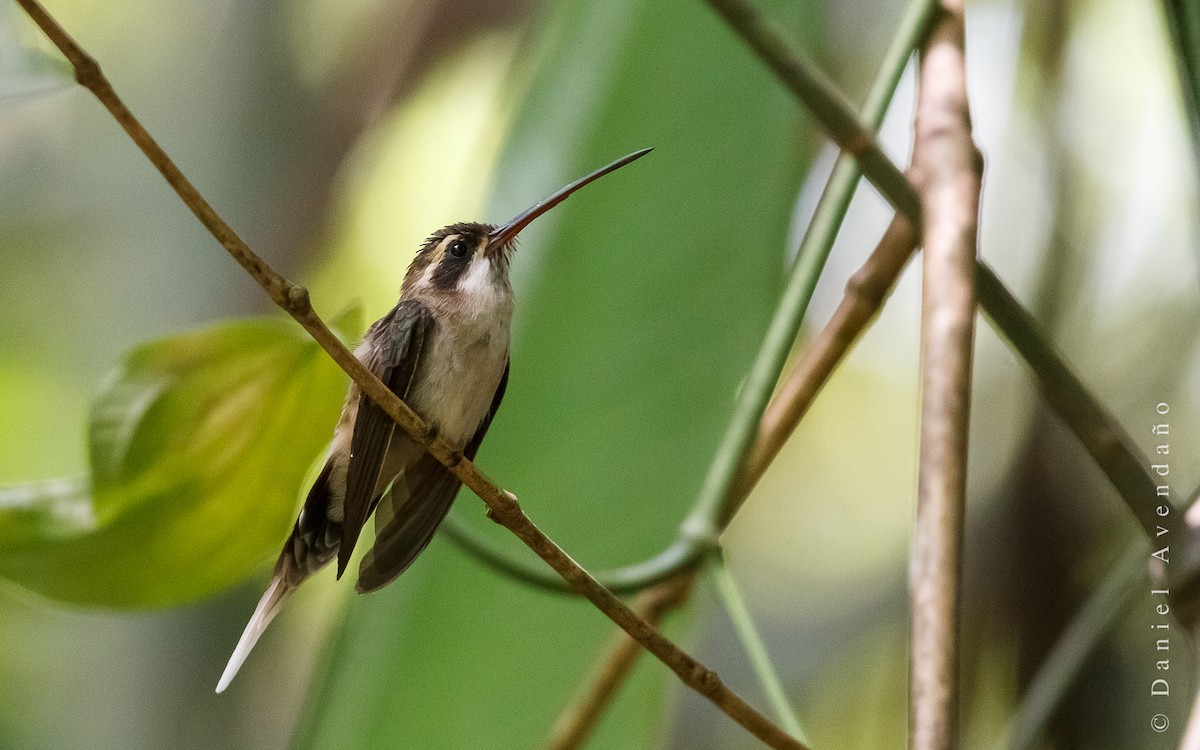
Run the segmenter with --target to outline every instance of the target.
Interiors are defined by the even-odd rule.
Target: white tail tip
[[[260,637],[277,613],[281,604],[293,589],[284,585],[282,578],[274,577],[263,595],[247,625],[216,687],[216,693],[221,693],[226,689],[238,672]]]

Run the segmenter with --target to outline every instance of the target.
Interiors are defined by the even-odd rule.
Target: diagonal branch
[[[265,263],[211,207],[123,103],[92,58],[65,31],[36,0],[16,0],[76,69],[77,81],[97,97],[208,230],[267,293],[273,301],[301,324],[339,365],[389,416],[487,504],[489,516],[510,530],[539,555],[575,589],[672,670],[685,682],[770,747],[804,749],[804,745],[791,737],[726,686],[717,675],[672,642],[600,584],[536,526],[521,509],[515,496],[488,479],[473,463],[430,434],[428,427],[418,416],[352,355],[312,308],[306,288],[291,283]]]
[[[953,0],[943,1],[943,13],[921,58],[915,125],[913,173],[923,201],[922,394],[916,518],[910,560],[912,626],[910,690],[910,747],[916,750],[949,750],[957,745],[959,606],[959,593],[966,493],[970,392],[976,303],[974,279],[982,159],[972,140],[967,98],[962,7]]]
[[[1149,464],[1139,453],[1134,442],[1103,404],[1085,386],[1040,334],[1037,321],[1015,299],[990,269],[980,262],[977,272],[977,291],[982,309],[1009,344],[1036,373],[1043,398],[1072,430],[1113,486],[1120,494],[1150,541],[1155,540],[1158,518],[1157,481],[1146,471]]]

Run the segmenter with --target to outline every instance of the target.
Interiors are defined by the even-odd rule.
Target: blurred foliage
[[[326,249],[309,289],[322,308],[362,303],[373,320],[392,307],[408,265],[427,236],[438,227],[482,214],[493,165],[509,116],[504,84],[509,76],[517,40],[510,35],[491,33],[479,36],[438,62],[405,101],[363,134],[346,160],[339,198],[332,208]]]
[[[0,574],[36,592],[66,601],[113,607],[141,607],[179,604],[223,590],[278,553],[279,542],[294,520],[303,478],[329,436],[346,378],[307,334],[289,321],[275,318],[231,323],[142,345],[130,352],[96,398],[90,419],[91,498],[67,483],[38,485],[20,504],[0,502]]]
[[[700,481],[779,291],[792,241],[823,179],[817,167],[800,190],[816,140],[802,111],[699,1],[496,3],[525,10],[505,26],[471,0],[293,0],[278,4],[55,1],[51,8],[102,62],[118,89],[216,205],[273,264],[310,288],[324,316],[359,301],[371,320],[389,307],[417,243],[438,226],[461,219],[502,221],[573,178],[634,148],[655,146],[653,155],[584,191],[528,229],[513,269],[518,305],[510,392],[479,456],[488,473],[518,494],[532,517],[589,568],[646,558],[670,541]],[[266,309],[261,293],[219,251],[86,94],[59,94],[71,76],[7,3],[0,14],[0,294],[0,483],[27,483],[0,491],[0,576],[20,585],[0,592],[0,748],[284,748],[295,725],[307,747],[536,747],[611,629],[589,605],[504,580],[438,539],[411,571],[383,592],[358,600],[326,575],[311,583],[279,619],[227,696],[210,692],[259,592],[260,580],[195,605],[157,613],[78,612],[49,600],[113,608],[157,607],[202,598],[265,570],[292,520],[309,468],[328,438],[346,380],[291,321],[275,318],[220,324],[132,348],[97,394],[94,385],[122,349],[204,321]],[[1157,16],[1131,0],[1104,0],[1057,14],[997,1],[971,4],[968,22],[973,115],[988,161],[982,249],[1019,291],[1031,288],[1067,356],[1128,425],[1138,425],[1149,399],[1169,398],[1182,420],[1200,414],[1195,363],[1195,178],[1167,72],[1173,61]],[[913,482],[917,277],[910,273],[725,537],[731,563],[816,747],[874,747],[903,741],[906,647],[903,569]],[[1069,437],[1041,428],[1021,365],[981,332],[976,383],[964,669],[970,746],[992,738],[1039,654],[1129,529],[1120,509]],[[753,739],[646,659],[602,723],[593,748],[754,747]],[[1148,736],[1131,709],[1112,709],[1138,689],[1149,658],[1132,617],[1054,731],[1058,747],[1133,748]],[[763,2],[852,92],[870,77],[898,5]],[[667,629],[754,703],[764,705],[743,653],[704,594]],[[814,304],[814,320],[828,310],[888,216],[869,189],[862,190]],[[420,38],[422,55],[391,90],[361,76],[414,52],[367,43],[391,38],[389,23]],[[465,493],[455,511],[518,554],[528,554]],[[1010,84],[1024,37],[1040,34],[1059,48]],[[903,155],[911,122],[903,90],[884,134],[890,154]],[[1179,480],[1200,479],[1195,441],[1180,437]]]

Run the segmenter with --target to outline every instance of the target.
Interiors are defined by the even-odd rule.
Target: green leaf
[[[782,288],[792,207],[807,160],[805,123],[799,108],[704,5],[690,0],[626,0],[601,4],[576,0],[560,4],[534,45],[539,55],[525,62],[529,79],[509,83],[509,90],[526,92],[499,164],[495,206],[481,219],[499,223],[578,176],[643,146],[655,152],[580,192],[528,228],[512,265],[517,313],[508,395],[478,456],[484,470],[520,498],[529,515],[586,567],[601,568],[640,560],[666,547],[693,500]],[[324,678],[323,701],[307,709],[315,724],[302,747],[537,747],[614,627],[588,603],[540,592],[501,578],[437,539],[427,554],[390,588],[353,602],[349,628]],[[647,657],[602,724],[593,747],[655,747],[674,676]],[[504,543],[515,544],[508,532],[483,520],[479,500],[464,492],[456,508]],[[773,1],[769,10],[797,30],[806,5]],[[430,132],[429,151],[447,148]]]
[[[95,400],[90,419],[91,492],[82,484],[50,483],[0,492],[0,575],[47,596],[70,602],[125,608],[165,606],[189,601],[226,589],[275,556],[294,518],[306,474],[330,437],[346,382],[339,368],[291,320],[264,318],[223,324],[145,344],[128,353]]]

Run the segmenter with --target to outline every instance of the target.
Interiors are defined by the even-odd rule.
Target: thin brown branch
[[[913,173],[922,199],[923,291],[922,330],[922,399],[917,507],[910,565],[912,624],[910,711],[910,746],[916,750],[949,750],[957,746],[959,590],[967,469],[967,446],[976,296],[974,286],[979,194],[982,172],[982,159],[972,140],[967,98],[962,7],[957,1],[944,0],[942,15],[922,53],[916,111]]]
[[[472,464],[464,460],[457,466],[467,468],[459,476],[488,503],[492,516],[518,536],[557,571],[571,586],[589,599],[625,631],[676,673],[682,681],[707,698],[745,728],[771,747],[803,749],[804,745],[790,736],[728,688],[715,673],[678,647],[597,582],[529,521],[517,504],[515,496],[496,488],[497,496],[490,496],[493,487]]]
[[[715,673],[674,644],[587,573],[525,515],[514,496],[487,478],[474,464],[440,440],[431,439],[428,427],[420,418],[350,353],[312,308],[306,288],[293,284],[269,267],[211,207],[123,103],[92,58],[66,32],[36,0],[16,0],[75,67],[77,80],[97,97],[207,229],[264,290],[276,304],[298,321],[340,366],[396,423],[448,468],[487,504],[489,516],[518,536],[574,588],[679,676],[683,682],[701,694],[770,747],[801,750],[805,747],[728,688]]]
[[[623,632],[617,631],[597,658],[585,690],[570,704],[563,709],[555,723],[547,746],[548,750],[574,750],[584,745],[623,683],[628,677],[642,652],[641,647]],[[696,577],[695,571],[687,571],[640,593],[635,600],[634,609],[648,622],[657,627],[668,614],[683,605],[689,599]]]
[[[916,248],[917,237],[910,223],[897,214],[866,262],[848,280],[843,298],[830,320],[808,346],[795,366],[785,379],[765,411],[756,440],[747,456],[742,474],[730,497],[732,503],[739,506],[747,497],[793,432],[835,369],[864,330],[875,317]]]

